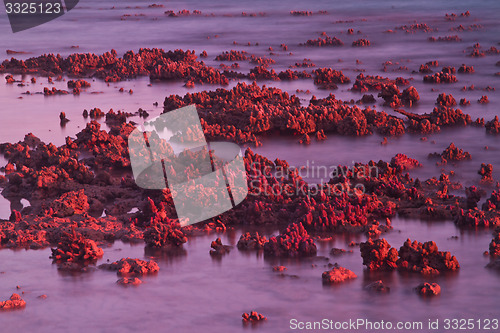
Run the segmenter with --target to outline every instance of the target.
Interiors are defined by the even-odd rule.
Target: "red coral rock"
[[[345,282],[345,281],[357,278],[356,274],[350,270],[337,265],[328,271],[326,271],[322,273],[322,277],[323,283],[328,284],[335,284]]]
[[[314,71],[315,76],[314,80],[314,84],[318,85],[323,89],[336,89],[338,84],[345,84],[350,82],[350,79],[344,75],[341,71],[334,70],[330,68],[319,68]]]
[[[477,207],[477,204],[481,198],[482,194],[480,190],[475,186],[470,186],[472,187],[468,187],[465,189],[466,195],[466,208],[469,209],[473,209]]]
[[[242,235],[241,235],[239,240],[237,244],[237,248],[240,250],[248,251],[249,250],[261,250],[265,247],[264,246],[267,241],[266,237],[262,236],[261,237],[257,231],[254,235],[248,232]]]
[[[175,225],[172,224],[156,223],[144,231],[144,240],[147,247],[158,248],[166,247],[171,246],[178,247],[187,242],[187,238],[182,231],[182,230]]]
[[[430,37],[427,39],[431,42],[459,42],[463,40],[457,35],[453,35],[451,36],[446,36],[435,38],[437,37]]]
[[[492,171],[493,173],[493,168],[492,164],[488,164],[482,163],[480,168],[478,172],[479,175],[481,175],[481,182],[486,183],[492,183],[493,181],[493,176]]]
[[[471,104],[470,101],[466,100],[468,99],[463,98],[461,99],[460,100],[460,105],[463,106],[467,106]]]
[[[285,232],[276,237],[272,237],[264,246],[264,252],[266,255],[279,257],[283,256],[287,257],[316,256],[317,248],[313,241],[301,223],[297,224],[294,223],[287,228]]]
[[[372,94],[369,95],[365,94],[364,94],[360,101],[364,104],[372,104],[376,103],[376,100]]]
[[[51,207],[54,211],[54,216],[62,217],[71,216],[77,214],[83,214],[87,212],[90,207],[88,202],[88,198],[85,194],[83,189],[76,191],[68,192],[62,195],[59,199],[55,200]]]
[[[0,302],[0,311],[17,309],[21,309],[26,307],[26,303],[19,295],[14,293],[15,294],[12,294],[9,300],[4,301]]]
[[[423,283],[418,286],[415,289],[418,294],[422,296],[435,296],[440,294],[441,292],[441,287],[436,283],[431,283],[433,284],[427,283]]]
[[[114,262],[110,264],[102,264],[98,268],[112,271],[116,271],[118,276],[129,276],[140,275],[153,274],[158,272],[160,268],[156,262],[152,260],[146,261],[138,259],[127,258],[123,258],[118,261]]]
[[[5,78],[7,84],[11,84],[15,82],[15,80],[12,75],[7,75]]]
[[[457,78],[453,75],[448,73],[440,72],[438,72],[432,75],[428,75],[424,76],[423,81],[426,83],[453,83],[457,82]]]
[[[420,99],[419,95],[416,89],[412,86],[410,86],[403,91],[401,97],[401,101],[402,101],[404,105],[409,105],[410,107]]]
[[[248,58],[248,53],[245,51],[240,51],[230,50],[232,51],[227,51],[220,54],[216,56],[215,60],[220,61],[240,61],[247,60]]]
[[[221,240],[222,239],[218,238],[214,241],[212,241],[211,246],[210,255],[215,256],[221,256],[226,254],[230,252],[230,248],[232,247],[225,245],[223,245]]]
[[[52,249],[52,255],[50,258],[59,263],[65,262],[82,263],[93,262],[102,257],[103,255],[103,250],[97,246],[95,242],[89,239],[84,238],[81,234],[77,234],[73,229],[73,233],[64,233],[56,249]]]
[[[414,33],[418,31],[427,32],[431,32],[436,30],[432,28],[431,28],[425,23],[415,23],[415,24],[399,26],[394,29],[406,31],[404,32],[408,33]]]
[[[500,233],[499,231],[495,231],[494,233],[494,237],[490,243],[489,246],[489,255],[493,257],[500,256]]]
[[[471,160],[471,155],[467,152],[460,149],[453,144],[455,143],[451,143],[441,154],[437,153],[429,154],[429,157],[440,157],[446,161],[450,160],[451,161]]]
[[[498,117],[499,116],[495,116],[493,120],[486,123],[485,126],[487,133],[492,134],[499,134],[500,132],[500,123]]]
[[[461,209],[458,213],[455,219],[455,223],[460,227],[464,227],[473,228],[479,227],[486,228],[491,227],[500,226],[500,216],[497,211],[491,210],[486,211],[474,209],[465,210]]]
[[[301,46],[309,46],[322,47],[327,46],[334,47],[343,46],[344,44],[341,40],[335,37],[330,37],[326,35],[325,34],[325,39],[320,37],[317,39],[312,40],[308,40],[305,44],[298,44]]]
[[[487,104],[489,103],[488,96],[482,96],[478,101],[478,103],[483,104]]]
[[[419,95],[416,89],[412,86],[406,89],[401,93],[395,84],[385,85],[382,87],[382,91],[377,95],[385,100],[384,106],[385,104],[394,108],[404,105],[412,106],[416,102],[420,99]]]
[[[242,316],[242,321],[246,323],[249,322],[254,323],[267,320],[267,318],[261,314],[258,313],[254,311],[251,311],[249,315],[248,313],[243,313]]]
[[[43,92],[44,94],[44,96],[61,95],[65,95],[69,94],[68,91],[56,89],[55,87],[52,87],[52,89],[45,87]]]
[[[369,75],[365,76],[362,72],[356,78],[356,80],[351,90],[356,91],[362,92],[373,91],[381,91],[385,86],[396,85],[403,86],[409,84],[409,81],[403,78],[398,77],[396,80],[391,80],[387,78],[379,76],[371,76]]]
[[[366,265],[368,269],[372,271],[379,270],[393,270],[397,267],[398,253],[397,249],[391,247],[388,242],[384,239],[378,239],[374,241],[370,239],[368,241],[360,244],[360,249],[363,260],[363,265]]]
[[[475,71],[473,66],[468,66],[464,64],[462,64],[462,66],[458,69],[458,73],[462,73],[469,74],[476,72]]]
[[[67,83],[68,88],[74,89],[75,88],[87,88],[91,87],[91,84],[88,82],[84,80],[69,80]]]
[[[357,40],[352,42],[352,46],[355,47],[365,47],[370,46],[370,41],[366,39],[359,39]]]
[[[423,244],[414,240],[413,244],[409,238],[400,249],[399,252],[399,258],[397,262],[398,269],[421,273],[422,274],[438,274],[441,272],[458,270],[460,266],[455,256],[453,256],[448,252],[438,251],[438,248],[435,242],[430,241]]]
[[[446,93],[440,93],[438,97],[436,103],[438,106],[451,107],[456,105],[457,104],[455,99],[451,94],[447,95]]]

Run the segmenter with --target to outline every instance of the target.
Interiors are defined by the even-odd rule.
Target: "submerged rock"
[[[364,289],[371,292],[380,293],[386,293],[390,292],[390,287],[386,286],[383,282],[384,281],[380,280],[369,284],[368,285],[364,287]]]
[[[130,278],[125,277],[120,279],[116,282],[117,284],[125,286],[132,285],[136,286],[142,284],[142,282],[138,277]]]

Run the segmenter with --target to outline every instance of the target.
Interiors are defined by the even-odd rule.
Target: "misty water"
[[[466,231],[458,229],[452,221],[428,222],[396,218],[391,221],[395,229],[382,236],[398,249],[407,238],[420,241],[435,240],[441,250],[450,251],[460,261],[461,269],[455,274],[430,278],[396,273],[372,274],[363,269],[359,248],[349,248],[348,243],[366,241],[366,236],[337,236],[330,242],[318,242],[318,258],[302,260],[269,260],[261,255],[241,253],[234,247],[230,254],[215,261],[207,254],[215,235],[192,238],[185,245],[185,255],[153,257],[161,265],[159,274],[144,278],[141,286],[124,288],[115,284],[117,278],[114,273],[98,270],[76,276],[60,274],[49,258],[50,250],[0,250],[0,298],[5,299],[20,285],[28,305],[24,311],[1,313],[0,324],[5,330],[70,332],[87,330],[107,332],[124,331],[145,331],[192,332],[199,328],[206,332],[239,332],[253,328],[242,325],[240,313],[256,310],[270,319],[256,327],[267,331],[287,332],[291,318],[307,321],[324,319],[343,320],[354,319],[420,321],[427,323],[428,319],[463,318],[498,318],[499,275],[484,268],[490,258],[482,256],[492,238],[490,230]],[[11,34],[6,15],[0,16],[1,53],[8,49],[27,53],[14,56],[22,59],[46,53],[68,55],[74,52],[102,53],[114,48],[119,54],[144,47],[206,51],[210,56],[203,61],[218,68],[215,56],[226,50],[243,50],[259,56],[269,56],[268,47],[274,47],[274,69],[279,72],[308,57],[319,67],[331,67],[342,71],[353,80],[360,73],[410,79],[422,98],[410,111],[417,113],[431,112],[439,93],[451,93],[456,99],[467,98],[472,104],[461,109],[473,117],[490,120],[498,113],[499,91],[483,91],[488,85],[500,89],[500,77],[494,77],[498,55],[475,58],[466,57],[466,49],[478,41],[485,49],[498,44],[500,1],[421,1],[417,3],[396,1],[355,1],[339,4],[328,1],[303,2],[239,1],[178,1],[160,2],[165,8],[147,8],[154,1],[82,1],[75,9],[55,21],[21,33]],[[421,161],[423,167],[411,171],[411,176],[426,179],[454,169],[456,180],[467,186],[480,184],[478,172],[481,163],[493,163],[495,180],[499,180],[500,160],[498,137],[487,135],[484,128],[469,127],[443,130],[420,141],[421,135],[406,134],[389,140],[388,145],[381,145],[382,137],[377,135],[356,138],[328,135],[327,140],[306,145],[298,144],[299,137],[274,136],[261,139],[263,146],[252,150],[271,159],[278,157],[297,167],[316,165],[351,165],[356,162],[388,161],[399,152]],[[13,75],[16,79],[25,81],[25,86],[0,84],[0,142],[17,142],[30,132],[44,141],[60,145],[85,127],[89,120],[82,117],[83,110],[97,107],[106,112],[110,109],[134,112],[141,108],[149,112],[151,118],[161,113],[163,100],[167,95],[217,89],[209,84],[186,89],[181,82],[156,83],[145,77],[111,84],[89,79],[92,85],[77,96],[43,96],[43,87],[66,89],[68,77],[49,85],[46,78],[36,76],[37,84],[30,83],[31,75]],[[342,100],[360,99],[362,94],[349,91],[352,84],[342,85],[335,91],[318,90],[309,79],[290,82],[258,82],[298,95],[305,106],[313,95],[319,98],[332,93]],[[457,74],[458,83],[437,85],[422,83],[422,74],[414,73],[420,65],[437,59],[440,66],[473,65],[476,71],[473,75]],[[356,272],[358,279],[336,287],[322,286],[321,275],[330,261]],[[472,160],[440,167],[426,156],[430,153],[443,151],[451,142],[472,154]],[[101,263],[127,257],[151,259],[142,246],[117,242],[106,249]],[[344,41],[342,48],[305,48],[297,45],[319,37],[323,31]],[[435,299],[421,299],[412,289],[423,281],[440,283],[442,294]],[[390,35],[383,32],[416,21],[437,28],[438,32],[407,34],[401,31]],[[366,284],[381,279],[392,288],[388,295],[373,295],[362,289]],[[169,18],[163,12],[170,10],[201,10],[203,15]],[[289,10],[327,10],[328,14],[309,17],[292,17]],[[458,43],[428,43],[427,37],[456,35],[463,39]],[[235,246],[243,230],[237,229],[221,236],[224,242]],[[8,219],[12,204],[0,196],[0,218]],[[483,30],[462,32],[448,31],[459,25],[482,24]],[[354,253],[332,258],[328,253],[332,247],[352,249]],[[351,48],[351,41],[367,37],[373,44],[368,48]],[[445,13],[461,13],[471,10],[471,17],[445,21]],[[284,277],[271,270],[277,263],[288,267]],[[377,98],[375,108],[397,116]],[[70,121],[62,128],[59,123],[59,112],[65,112]],[[491,103],[483,105],[476,102],[483,95],[487,95]],[[386,60],[395,63],[385,72],[381,71]],[[247,62],[239,62],[244,73],[252,67]],[[276,235],[279,230],[261,230],[266,236]],[[304,178],[313,183],[322,180],[314,175]],[[266,14],[242,17],[241,12]],[[462,91],[462,87],[473,85],[476,90]],[[289,51],[279,50],[282,43],[288,44]],[[391,71],[405,65],[409,71]],[[349,27],[360,34],[347,35]],[[47,299],[36,298],[44,293]],[[131,121],[142,122],[137,116]],[[228,88],[238,83],[232,80]]]

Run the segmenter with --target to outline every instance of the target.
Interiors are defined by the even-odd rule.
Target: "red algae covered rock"
[[[453,83],[457,82],[457,78],[453,75],[448,73],[440,72],[438,72],[432,75],[428,75],[424,76],[423,81],[426,83]]]
[[[118,275],[126,276],[135,275],[140,275],[153,274],[159,272],[159,266],[154,260],[146,261],[138,259],[127,258],[123,258],[118,261],[114,262],[110,264],[102,264],[98,268],[107,270],[116,271]]]
[[[430,37],[427,39],[431,42],[459,42],[463,40],[457,35],[453,35],[451,36],[442,36],[435,38],[437,37]]]
[[[84,190],[82,188],[81,190],[68,192],[64,194],[58,199],[55,200],[51,207],[54,211],[54,216],[61,217],[71,216],[77,214],[82,214],[88,211],[90,207],[89,205],[87,196],[84,194]]]
[[[264,246],[267,241],[266,237],[262,236],[261,237],[257,231],[254,235],[248,232],[241,236],[237,244],[237,248],[240,250],[248,251],[249,250],[261,250],[265,247]]]
[[[352,46],[355,47],[363,47],[370,46],[370,41],[366,39],[359,39],[357,40],[352,42]]]
[[[0,311],[11,310],[17,309],[21,309],[26,307],[26,303],[18,294],[14,293],[15,294],[12,294],[9,300],[3,301],[0,302]]]
[[[401,172],[413,169],[422,166],[422,164],[417,160],[409,157],[404,154],[397,153],[391,160],[390,165],[398,171],[396,172]]]
[[[320,38],[316,39],[310,40],[303,44],[299,44],[299,46],[309,46],[322,47],[327,46],[332,47],[343,46],[344,44],[341,40],[335,37],[330,37],[325,34],[325,38],[318,37]]]
[[[412,86],[407,88],[401,93],[395,84],[391,84],[389,85],[385,85],[382,87],[382,91],[377,95],[385,100],[384,105],[390,106],[394,108],[405,105],[411,106],[420,99],[419,95],[416,89]]]
[[[159,222],[154,224],[146,229],[144,232],[144,240],[147,247],[156,248],[160,248],[167,247],[171,246],[178,247],[187,242],[187,238],[179,227],[173,224],[167,224]]]
[[[478,101],[479,104],[487,104],[489,103],[488,96],[485,95],[481,97]]]
[[[335,265],[331,270],[323,272],[322,275],[322,280],[324,284],[335,284],[345,282],[345,281],[357,278],[357,276],[355,273],[348,269]]]
[[[436,103],[438,106],[447,107],[451,107],[457,105],[455,98],[450,94],[447,95],[446,93],[441,93],[438,97]]]
[[[408,131],[424,134],[429,133],[439,132],[442,127],[447,127],[466,126],[471,124],[472,122],[471,116],[463,113],[460,109],[454,109],[446,107],[435,107],[432,113],[420,114],[416,114],[398,109],[394,110],[397,112],[407,116],[409,119],[407,126]]]
[[[218,238],[216,240],[211,242],[211,246],[210,255],[215,256],[221,256],[229,253],[231,247],[227,245],[223,245],[221,240],[222,239]]]
[[[351,107],[336,99],[334,94],[320,100],[313,96],[310,101],[308,106],[301,106],[299,98],[282,91],[276,88],[260,87],[256,84],[239,83],[231,90],[219,89],[215,91],[187,94],[183,97],[175,95],[167,97],[164,102],[165,110],[173,110],[191,104],[196,104],[201,118],[201,123],[207,139],[212,140],[222,139],[240,143],[251,142],[260,145],[257,135],[263,135],[277,133],[283,133],[297,135],[312,134],[321,130],[326,134],[330,132],[335,132],[341,135],[369,135],[375,131],[386,136],[400,135],[405,132],[403,120],[399,119],[384,112],[379,112],[369,108],[361,109],[357,106]],[[333,70],[320,71],[317,83],[329,85],[328,81],[347,81],[343,74],[335,76]],[[222,105],[221,100],[225,101]]]
[[[388,242],[384,239],[378,239],[374,241],[370,239],[366,242],[360,243],[360,247],[361,255],[363,259],[363,265],[367,266],[368,270],[372,271],[379,270],[383,270],[388,271],[397,268],[398,253],[397,249],[391,247]]]
[[[81,263],[94,262],[103,256],[103,250],[92,240],[84,238],[81,234],[77,234],[73,229],[72,233],[64,233],[60,241],[55,249],[52,249],[52,255],[50,258],[57,262],[70,262]]]
[[[117,52],[112,50],[101,55],[91,54],[72,54],[65,58],[59,55],[50,54],[32,58],[22,61],[14,59],[4,61],[0,67],[1,71],[23,74],[38,74],[47,76],[59,74],[65,74],[76,77],[96,77],[109,82],[116,82],[148,74],[152,80],[180,80],[191,81],[195,83],[207,83],[228,84],[228,79],[217,70],[206,65],[202,62],[196,61],[196,56],[193,51],[178,50],[165,52],[161,49],[149,49],[141,48],[138,52],[128,51],[122,57],[118,57]]]
[[[475,72],[474,67],[472,66],[468,66],[464,64],[462,64],[462,66],[458,69],[458,73],[466,74],[470,74]]]
[[[341,71],[334,70],[330,68],[319,68],[314,71],[315,76],[314,79],[314,84],[318,86],[323,89],[336,89],[338,84],[345,84],[350,82],[350,79],[344,75]]]
[[[417,272],[423,274],[439,274],[448,271],[454,271],[459,270],[460,266],[455,256],[453,256],[448,252],[438,251],[438,248],[435,242],[431,241],[422,244],[422,243],[416,241],[412,242],[409,238],[400,249],[399,252],[399,258],[397,262],[398,269],[406,271]]]
[[[416,291],[419,295],[424,296],[435,296],[440,294],[441,292],[441,287],[436,283],[427,283],[427,282],[421,284],[415,288]]]
[[[385,86],[390,85],[394,85],[403,86],[409,84],[406,79],[399,77],[394,80],[380,76],[375,76],[365,75],[361,72],[356,78],[356,80],[351,90],[356,91],[362,92],[373,91],[381,91]]]
[[[437,30],[430,27],[425,23],[416,23],[409,25],[405,25],[397,27],[394,29],[406,31],[406,33],[414,33],[418,31],[427,32],[431,32]]]
[[[251,311],[250,314],[246,313],[243,313],[242,316],[242,321],[245,323],[250,323],[248,322],[254,323],[267,320],[267,318],[261,314],[260,314],[255,311]]]
[[[91,87],[91,84],[88,82],[84,80],[69,80],[67,83],[68,88],[74,89],[75,88],[87,88]]]
[[[478,174],[481,175],[481,182],[484,183],[492,183],[493,181],[493,168],[492,164],[488,164],[482,163],[480,169],[478,170]]]
[[[500,215],[497,211],[492,209],[487,211],[475,209],[469,209],[465,210],[461,208],[455,218],[455,223],[460,227],[465,227],[474,228],[478,227],[487,228],[491,227],[500,226]],[[485,205],[489,205],[488,200],[483,206],[483,210]]]
[[[240,51],[230,50],[232,51],[227,51],[220,54],[216,56],[215,60],[220,61],[240,61],[247,60],[249,56],[247,52],[245,51]]]
[[[440,157],[446,161],[450,160],[451,161],[471,160],[471,154],[455,146],[453,142],[441,153],[434,153],[429,155],[429,157]]]
[[[500,256],[500,230],[496,230],[494,233],[494,237],[490,243],[489,246],[489,252],[490,256],[495,257]]]
[[[287,228],[285,232],[276,237],[272,237],[264,246],[264,252],[266,255],[280,257],[293,257],[312,256],[316,255],[317,249],[312,238],[309,235],[301,223],[297,224],[294,223]]]
[[[494,119],[486,123],[485,126],[487,133],[492,134],[499,134],[500,132],[500,123],[497,115],[496,117],[495,115]]]

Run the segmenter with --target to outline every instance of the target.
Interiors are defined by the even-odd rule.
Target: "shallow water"
[[[463,318],[493,318],[499,314],[495,294],[500,276],[484,269],[489,259],[482,256],[492,236],[486,231],[461,232],[451,222],[433,223],[395,218],[393,222],[395,230],[383,236],[398,249],[408,237],[421,241],[435,240],[441,250],[449,250],[456,256],[462,266],[457,274],[425,278],[417,274],[384,273],[370,274],[363,269],[359,248],[348,248],[349,241],[364,241],[366,237],[337,237],[332,242],[318,242],[318,256],[330,257],[328,261],[321,258],[301,260],[269,260],[261,255],[240,252],[235,246],[241,231],[221,235],[223,242],[234,246],[230,253],[219,260],[211,258],[208,252],[215,235],[193,238],[184,245],[187,255],[165,258],[152,257],[160,264],[160,274],[142,278],[143,284],[136,287],[124,287],[114,284],[118,278],[114,272],[100,270],[75,276],[60,274],[49,259],[50,250],[28,251],[0,250],[1,272],[0,296],[24,290],[23,298],[27,301],[27,309],[2,315],[2,327],[28,331],[35,327],[44,327],[43,331],[67,332],[88,330],[106,332],[117,332],[125,328],[130,331],[159,331],[192,332],[202,327],[205,332],[244,332],[248,327],[242,325],[240,314],[254,310],[266,315],[269,319],[259,327],[266,331],[287,331],[290,319],[313,321],[322,319],[343,320],[363,318],[373,321],[422,321],[426,323],[428,319]],[[322,286],[321,276],[327,262],[339,264],[355,272],[359,278],[338,286]],[[97,263],[128,257],[150,259],[144,253],[143,247],[116,242],[112,247],[106,248],[104,258]],[[424,281],[440,283],[442,295],[432,299],[422,299],[412,289]],[[371,294],[362,288],[379,278],[392,289],[389,294]],[[336,257],[328,256],[332,247],[353,249],[354,253]],[[288,269],[283,277],[272,271],[272,265],[284,264]],[[46,299],[37,299],[42,294],[48,295]],[[479,275],[482,283],[476,283]],[[15,291],[18,284],[22,290]]]
[[[347,284],[331,288],[322,286],[321,276],[327,262],[320,259],[299,261],[270,261],[254,254],[244,254],[235,249],[220,261],[211,259],[208,253],[214,235],[191,239],[185,246],[186,256],[158,258],[161,269],[158,275],[144,278],[142,286],[125,288],[115,285],[116,275],[111,272],[97,271],[77,276],[61,275],[49,261],[50,249],[35,251],[0,250],[0,296],[5,299],[20,285],[28,304],[25,310],[1,314],[1,329],[24,331],[80,332],[86,330],[107,332],[124,331],[145,331],[192,332],[201,328],[207,332],[237,332],[252,329],[241,324],[240,313],[256,310],[270,319],[257,328],[267,331],[288,331],[290,318],[308,321],[329,318],[335,320],[357,319],[425,321],[438,318],[498,318],[499,275],[483,269],[489,259],[482,256],[492,237],[489,231],[459,231],[451,221],[431,223],[393,218],[394,230],[383,236],[397,249],[409,237],[420,241],[435,240],[441,250],[450,250],[463,266],[458,274],[431,278],[443,288],[442,296],[429,300],[420,298],[411,290],[426,279],[418,275],[383,274],[377,276],[364,272],[359,251],[329,260],[354,271],[359,278]],[[120,53],[145,47],[195,49],[197,54],[206,49],[210,57],[204,60],[208,65],[219,66],[214,57],[226,49],[244,50],[260,56],[269,56],[268,46],[276,49],[274,69],[278,72],[308,57],[319,67],[326,66],[341,70],[353,81],[362,69],[367,74],[411,78],[422,99],[411,111],[418,113],[431,112],[439,92],[452,93],[456,99],[467,98],[473,105],[463,108],[464,112],[490,120],[499,112],[500,92],[480,90],[489,85],[499,89],[500,78],[492,75],[500,70],[495,64],[500,57],[468,58],[464,50],[479,41],[485,49],[498,43],[500,2],[494,0],[470,2],[466,1],[351,1],[340,4],[325,0],[308,3],[296,1],[229,1],[203,2],[198,0],[161,2],[165,8],[147,8],[149,2],[87,0],[56,21],[18,34],[11,34],[5,16],[0,16],[1,52],[8,49],[30,53],[14,57],[25,58],[45,53],[105,52],[113,48]],[[412,177],[425,179],[453,169],[457,172],[455,178],[466,186],[478,184],[480,177],[477,172],[481,163],[493,163],[495,179],[499,179],[500,157],[497,137],[486,135],[484,128],[449,129],[429,136],[427,142],[414,135],[390,138],[388,145],[381,145],[382,137],[347,138],[330,135],[326,141],[304,146],[297,143],[299,138],[270,137],[262,140],[263,146],[252,150],[271,158],[287,159],[292,166],[352,164],[372,160],[389,160],[399,152],[420,160],[424,167],[410,171]],[[30,131],[46,142],[62,145],[66,136],[75,136],[88,122],[82,116],[83,109],[99,108],[106,112],[110,109],[134,112],[143,107],[153,117],[160,114],[164,96],[217,88],[206,85],[188,89],[180,82],[150,84],[148,78],[108,84],[97,80],[79,96],[23,95],[27,91],[40,94],[45,86],[66,89],[66,80],[48,85],[46,78],[37,77],[37,84],[28,83],[25,87],[0,83],[0,142],[17,142]],[[422,63],[437,59],[440,66],[473,65],[477,73],[470,75],[457,74],[458,84],[424,85],[421,74],[414,74]],[[292,94],[298,89],[310,90],[312,94],[296,93],[306,105],[313,94],[320,98],[332,93],[342,100],[360,99],[361,94],[350,92],[351,83],[333,91],[317,90],[311,80],[291,82],[258,82],[280,88]],[[443,151],[452,142],[472,154],[472,160],[442,167],[426,157],[430,153]],[[118,242],[105,250],[104,261],[129,257],[146,258],[143,247]],[[297,44],[319,37],[322,30],[346,43],[343,48],[304,48]],[[434,33],[388,34],[383,32],[417,20],[440,30]],[[365,236],[346,238],[339,235],[332,243],[318,243],[320,256],[328,256],[332,246],[346,248],[349,241],[365,241]],[[382,278],[392,289],[390,295],[372,295],[363,290],[364,285]],[[163,11],[170,10],[197,9],[214,17],[165,17]],[[459,43],[428,43],[426,37],[455,35],[464,39]],[[330,14],[301,17],[289,16],[289,10],[327,10]],[[382,72],[382,64],[389,60],[408,67],[408,72]],[[459,33],[447,31],[451,26],[483,24],[484,30]],[[458,14],[470,9],[472,17],[446,22],[443,14],[454,12]],[[287,265],[289,274],[299,278],[281,277],[270,268],[279,263]],[[0,219],[10,216],[11,203],[0,197]],[[357,38],[368,38],[373,44],[367,48],[351,48],[350,43]],[[239,231],[221,236],[224,242],[235,245],[240,235]],[[58,116],[62,110],[71,121],[61,129]],[[242,10],[249,13],[266,12],[264,17],[241,17]],[[476,102],[483,95],[488,95],[490,103],[482,106]],[[395,114],[378,100],[375,108]],[[312,182],[320,181],[322,177],[311,175],[303,177]],[[362,32],[351,36],[346,35],[348,27]],[[278,51],[281,43],[289,45],[289,52]],[[477,86],[475,91],[461,91],[462,86]],[[249,64],[240,61],[241,71],[249,71]],[[133,94],[118,92],[121,87],[134,90]],[[123,14],[145,14],[119,20]],[[16,79],[30,80],[31,76],[22,77],[17,74]],[[37,299],[40,294],[47,294],[47,300]]]

